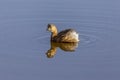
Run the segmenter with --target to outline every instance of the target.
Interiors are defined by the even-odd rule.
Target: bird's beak
[[[47,28],[46,31],[50,31],[50,28]]]
[[[49,31],[48,27],[46,30],[47,31]]]

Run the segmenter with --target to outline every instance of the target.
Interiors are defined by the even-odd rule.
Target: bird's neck
[[[57,28],[56,30],[52,32],[51,37],[51,38],[55,38],[53,37],[57,36],[58,33]]]

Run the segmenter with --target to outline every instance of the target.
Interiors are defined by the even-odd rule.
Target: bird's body
[[[51,32],[52,33],[51,36],[51,41],[56,42],[69,42],[67,43],[72,42],[79,42],[79,35],[75,30],[71,29],[67,29],[62,31],[58,33],[58,31],[55,25],[53,24],[48,24],[48,26],[47,30]]]

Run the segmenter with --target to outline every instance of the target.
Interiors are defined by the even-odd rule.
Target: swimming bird
[[[47,29],[47,30],[51,32],[51,41],[54,42],[61,42],[68,43],[75,42],[79,42],[79,34],[73,29],[68,29],[62,30],[62,31],[58,33],[57,27],[53,24],[48,24]]]

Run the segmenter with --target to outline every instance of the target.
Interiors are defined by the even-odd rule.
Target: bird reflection
[[[58,46],[61,50],[65,51],[70,52],[76,51],[74,50],[78,47],[78,43],[61,43],[51,42],[50,45],[51,45],[50,49],[46,52],[46,56],[49,58],[53,58],[55,55],[57,51]]]

